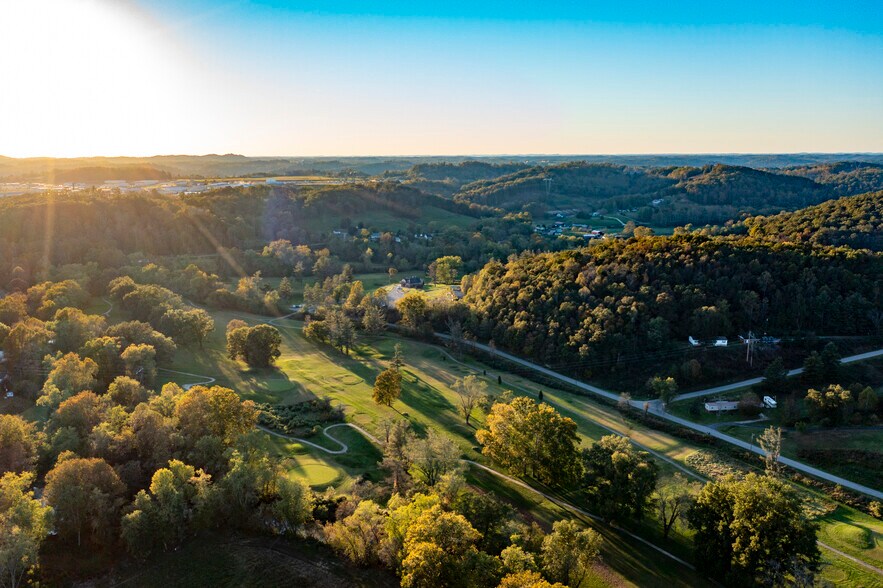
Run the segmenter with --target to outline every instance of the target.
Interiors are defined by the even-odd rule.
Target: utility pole
[[[753,366],[753,359],[755,347],[757,340],[754,336],[753,331],[749,331],[746,343],[746,362],[751,366]]]

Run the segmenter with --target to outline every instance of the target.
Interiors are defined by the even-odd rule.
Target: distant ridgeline
[[[431,156],[373,157],[250,157],[234,154],[216,155],[169,155],[141,157],[27,158],[19,159],[0,156],[0,181],[8,181],[12,177],[39,177],[51,170],[61,171],[77,168],[117,168],[129,166],[143,166],[159,169],[178,177],[220,177],[289,175],[291,171],[300,170],[318,174],[375,176],[387,173],[418,176],[430,181],[456,180],[461,184],[512,173],[526,167],[554,165],[571,162],[606,163],[635,167],[700,167],[713,164],[769,169],[793,168],[799,176],[803,167],[811,173],[814,168],[841,162],[864,162],[883,165],[883,153],[802,154],[718,154],[574,155]],[[105,179],[125,179],[119,176]],[[487,169],[496,166],[497,170]]]
[[[865,335],[880,330],[881,292],[883,288],[883,255],[844,248],[816,247],[806,244],[782,244],[742,236],[706,237],[694,234],[604,241],[582,249],[520,257],[505,264],[490,262],[472,281],[465,299],[473,312],[464,328],[474,336],[549,364],[585,365],[586,371],[616,364],[623,356],[663,350],[672,338],[686,340],[689,335],[706,338],[726,333],[745,332],[760,325],[774,333],[823,333],[827,335]]]
[[[411,263],[429,263],[438,256],[432,247],[450,243],[462,249],[455,253],[465,255],[475,241],[475,229],[465,230],[479,221],[483,232],[478,252],[472,254],[475,268],[493,256],[504,258],[533,244],[531,227],[523,222],[505,221],[497,217],[480,221],[493,210],[428,194],[396,182],[373,182],[369,184],[310,187],[261,186],[220,189],[197,194],[167,195],[147,191],[119,193],[95,190],[47,192],[0,198],[0,285],[5,284],[15,267],[23,267],[28,274],[40,275],[52,266],[95,263],[100,268],[116,268],[131,262],[129,255],[150,259],[157,256],[198,255],[217,255],[221,249],[236,249],[224,255],[260,257],[266,243],[281,239],[318,248],[331,247],[331,253],[346,261],[361,260],[365,249],[355,250],[351,239],[332,237],[332,229],[347,228],[354,233],[362,226],[380,225],[380,230],[396,229],[413,238],[420,233],[422,248],[395,242],[396,252]],[[267,260],[256,259],[253,264],[242,259],[235,263],[247,269]],[[425,234],[432,226],[446,232],[429,239]],[[501,244],[519,242],[515,250]]]

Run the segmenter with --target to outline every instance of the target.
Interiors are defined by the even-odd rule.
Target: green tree
[[[280,355],[281,336],[277,328],[268,325],[262,324],[251,328],[246,338],[244,352],[244,358],[247,364],[252,367],[269,367]]]
[[[0,586],[15,588],[29,584],[28,573],[37,565],[41,545],[51,529],[52,509],[36,499],[30,489],[34,481],[34,474],[30,473],[17,474],[12,472],[7,472],[0,477],[0,579]]]
[[[468,375],[464,378],[455,380],[452,388],[457,394],[461,411],[468,426],[473,408],[483,400],[487,394],[487,383],[474,375]]]
[[[351,347],[355,344],[356,334],[354,323],[340,308],[332,308],[326,313],[325,325],[327,326],[329,339],[333,346],[348,355]]]
[[[233,320],[226,330],[226,348],[228,357],[233,360],[243,357],[245,352],[245,342],[250,329],[247,325],[231,327]]]
[[[66,307],[56,312],[52,324],[52,329],[55,333],[55,347],[63,352],[77,352],[91,339],[101,336],[107,327],[105,317],[93,315],[88,315],[76,308]]]
[[[143,554],[145,539],[149,539],[149,545],[167,550],[178,545],[184,540],[193,519],[196,505],[200,499],[205,494],[210,483],[210,477],[204,472],[177,460],[170,460],[166,467],[155,471],[147,491],[141,490],[136,497],[133,510],[122,518],[122,534],[130,551],[136,555]]]
[[[207,387],[203,386],[193,386],[175,399],[174,414],[178,421],[180,431],[191,444],[203,437],[212,436],[222,440],[227,446],[231,445],[241,436],[253,429],[257,421],[257,413],[253,401],[241,401],[238,395],[231,389],[218,386]]]
[[[646,386],[649,392],[659,398],[665,405],[669,404],[676,394],[678,389],[677,384],[674,378],[670,377],[663,378],[658,375],[648,380]]]
[[[117,474],[107,462],[101,459],[70,458],[58,463],[46,476],[45,496],[47,504],[54,509],[57,528],[61,537],[76,537],[77,545],[81,545],[84,531],[93,541],[106,542],[111,538],[113,527],[118,519],[118,513],[122,503],[121,497],[126,489]]]
[[[478,545],[480,549],[493,553],[499,552],[505,545],[509,543],[511,530],[510,523],[514,511],[512,507],[496,498],[492,493],[482,493],[466,490],[457,495],[452,504],[452,510],[463,515],[480,534]],[[509,568],[513,571],[521,571],[513,568]],[[525,568],[526,569],[535,569],[535,567]]]
[[[440,482],[445,475],[458,470],[460,466],[460,451],[456,444],[447,436],[438,433],[433,429],[429,429],[426,437],[421,439],[414,439],[409,442],[406,448],[406,453],[409,462],[425,484],[429,487],[433,487]]]
[[[98,365],[97,379],[101,389],[105,389],[116,376],[124,374],[124,366],[121,357],[120,339],[113,337],[103,336],[88,340],[82,348],[82,355],[91,359]]]
[[[602,537],[592,529],[586,528],[581,530],[578,524],[571,520],[565,520],[554,522],[553,531],[543,541],[541,557],[543,569],[552,580],[560,582],[567,586],[580,586],[588,574],[594,562],[598,560]]]
[[[702,489],[688,515],[688,522],[694,530],[694,552],[698,570],[729,586],[784,585],[786,575],[810,575],[818,569],[820,555],[816,542],[818,525],[808,519],[802,507],[802,501],[791,486],[774,478],[750,474],[741,480],[730,479],[709,483]]]
[[[770,426],[758,437],[758,445],[764,450],[764,461],[766,474],[773,477],[779,477],[782,472],[783,466],[779,460],[781,454],[782,438],[782,428]]]
[[[90,359],[82,359],[75,353],[69,353],[49,361],[51,368],[41,395],[36,402],[42,406],[46,406],[54,410],[64,400],[81,391],[94,389],[97,383],[96,376],[99,368],[96,363]]]
[[[141,385],[139,381],[126,376],[119,376],[111,384],[108,389],[107,395],[115,404],[131,409],[142,402],[146,401],[149,395],[148,389]]]
[[[821,391],[814,389],[809,390],[805,398],[805,402],[813,419],[822,422],[827,425],[835,425],[847,419],[855,404],[851,391],[837,384],[833,384]]]
[[[402,323],[408,328],[412,330],[419,330],[424,327],[428,311],[428,305],[426,295],[423,293],[412,289],[397,301],[396,308],[400,313],[402,318]]]
[[[841,356],[837,345],[832,341],[824,347],[820,356],[822,363],[825,377],[827,381],[834,381],[839,377]]]
[[[582,453],[582,461],[584,472],[583,486],[590,495],[592,501],[606,520],[619,521],[629,517],[640,519],[648,507],[656,485],[658,469],[647,452],[636,449],[627,438],[616,435],[606,435]]]
[[[119,323],[108,328],[105,334],[110,337],[118,338],[121,344],[121,348],[124,349],[131,345],[147,344],[153,347],[156,353],[156,360],[161,363],[171,362],[177,347],[172,339],[153,329],[150,324],[138,321],[128,321],[130,322]]]
[[[204,346],[204,342],[215,328],[213,318],[203,309],[193,308],[195,309],[169,309],[161,318],[160,323],[164,332],[168,334],[177,342],[186,345],[197,343],[201,350]]]
[[[404,557],[402,561],[402,579],[401,584],[403,588],[434,588],[440,586],[452,586],[465,584],[462,574],[467,554],[475,549],[474,545],[480,536],[462,515],[442,511],[440,507],[436,506],[422,512],[408,527],[404,542]]]
[[[370,500],[361,500],[353,513],[341,520],[325,525],[324,530],[325,537],[329,545],[339,554],[359,565],[373,565],[380,562],[380,554],[383,543],[386,537],[385,527],[387,518],[380,506]]]
[[[782,392],[785,388],[787,384],[787,374],[788,370],[784,367],[784,363],[780,357],[776,357],[769,365],[764,372],[764,378],[762,384],[763,390],[770,393]]]
[[[125,368],[126,375],[137,380],[146,386],[151,387],[155,384],[157,374],[156,357],[156,352],[153,346],[148,344],[139,344],[137,345],[129,345],[121,354],[121,359]]]
[[[575,423],[571,418],[563,417],[547,404],[538,404],[528,397],[518,397],[507,403],[501,402],[493,404],[485,422],[485,428],[477,431],[476,438],[482,446],[482,453],[507,468],[516,475],[529,475],[546,484],[565,486],[578,478],[580,471],[580,462],[577,450],[578,440]]]
[[[17,415],[0,415],[0,473],[9,472],[19,473],[32,469],[36,463],[37,456],[41,443],[41,439],[34,423],[28,421]]]
[[[283,277],[281,280],[277,290],[279,295],[281,299],[287,302],[291,300],[293,296],[293,289],[290,281],[287,277]]]
[[[806,383],[815,384],[822,382],[825,376],[825,365],[820,355],[814,350],[804,361],[802,377]]]
[[[457,279],[457,275],[461,268],[463,262],[461,257],[457,256],[444,256],[435,260],[430,266],[430,273],[433,277],[434,281],[441,284],[450,284],[455,283]]]
[[[257,368],[269,367],[281,354],[280,348],[281,344],[281,335],[277,329],[269,325],[263,324],[252,327],[232,325],[232,320],[226,334],[228,356],[232,359],[242,358],[250,367]]]
[[[373,398],[376,403],[391,406],[394,401],[398,399],[401,393],[401,373],[392,368],[388,368],[379,374],[375,381],[373,391]]]
[[[380,333],[386,328],[386,319],[384,311],[377,305],[373,304],[364,305],[364,313],[362,319],[362,327],[368,335],[375,335]]]
[[[3,342],[3,348],[7,362],[7,369],[23,379],[32,380],[37,378],[41,370],[41,363],[44,357],[49,351],[49,341],[54,337],[47,324],[35,318],[27,317],[13,325]]]
[[[871,386],[866,386],[859,394],[857,402],[857,409],[863,413],[869,415],[874,413],[878,404],[878,398],[877,394]]]
[[[676,527],[680,521],[684,520],[693,501],[693,497],[697,494],[699,489],[696,484],[689,484],[682,474],[676,472],[667,484],[659,485],[653,498],[656,505],[658,518],[662,526],[663,538],[667,540],[672,529]]]
[[[325,321],[321,320],[312,320],[303,328],[303,333],[306,338],[312,339],[324,343],[328,340],[330,335],[328,327]]]
[[[509,574],[503,578],[498,588],[566,588],[563,584],[559,583],[551,584],[541,576],[538,572],[531,570],[525,570],[515,573]]]

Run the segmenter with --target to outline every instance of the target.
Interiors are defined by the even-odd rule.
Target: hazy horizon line
[[[296,154],[281,155],[277,154],[246,155],[241,153],[158,153],[150,155],[87,155],[65,156],[40,155],[19,157],[0,154],[0,158],[17,160],[46,159],[72,160],[77,159],[144,159],[164,157],[240,157],[253,159],[270,158],[294,158],[311,159],[334,158],[424,158],[467,157],[483,158],[520,157],[634,157],[661,156],[744,156],[777,155],[791,156],[806,155],[883,155],[883,151],[716,151],[652,152],[597,153],[553,153],[549,152],[519,153],[457,153],[435,154],[418,153],[362,154],[355,153],[345,154],[300,155]]]

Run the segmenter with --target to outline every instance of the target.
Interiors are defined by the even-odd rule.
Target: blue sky
[[[133,123],[122,110],[111,120],[102,94],[78,109],[92,115],[89,154],[147,154],[155,152],[235,152],[253,155],[285,155],[883,151],[883,11],[877,2],[560,2],[389,2],[146,0],[32,0],[36,3],[74,2],[115,20],[93,32],[99,37],[113,30],[144,43],[116,62],[103,65],[111,78],[123,63],[156,73],[155,94],[120,88],[113,104],[126,99],[144,113]],[[83,130],[83,119],[39,105],[47,129],[67,125],[67,137]],[[23,133],[16,149],[15,134],[0,141],[0,154],[33,153],[40,145]],[[71,154],[83,145],[70,140],[45,154]],[[37,108],[20,99],[18,108]]]

